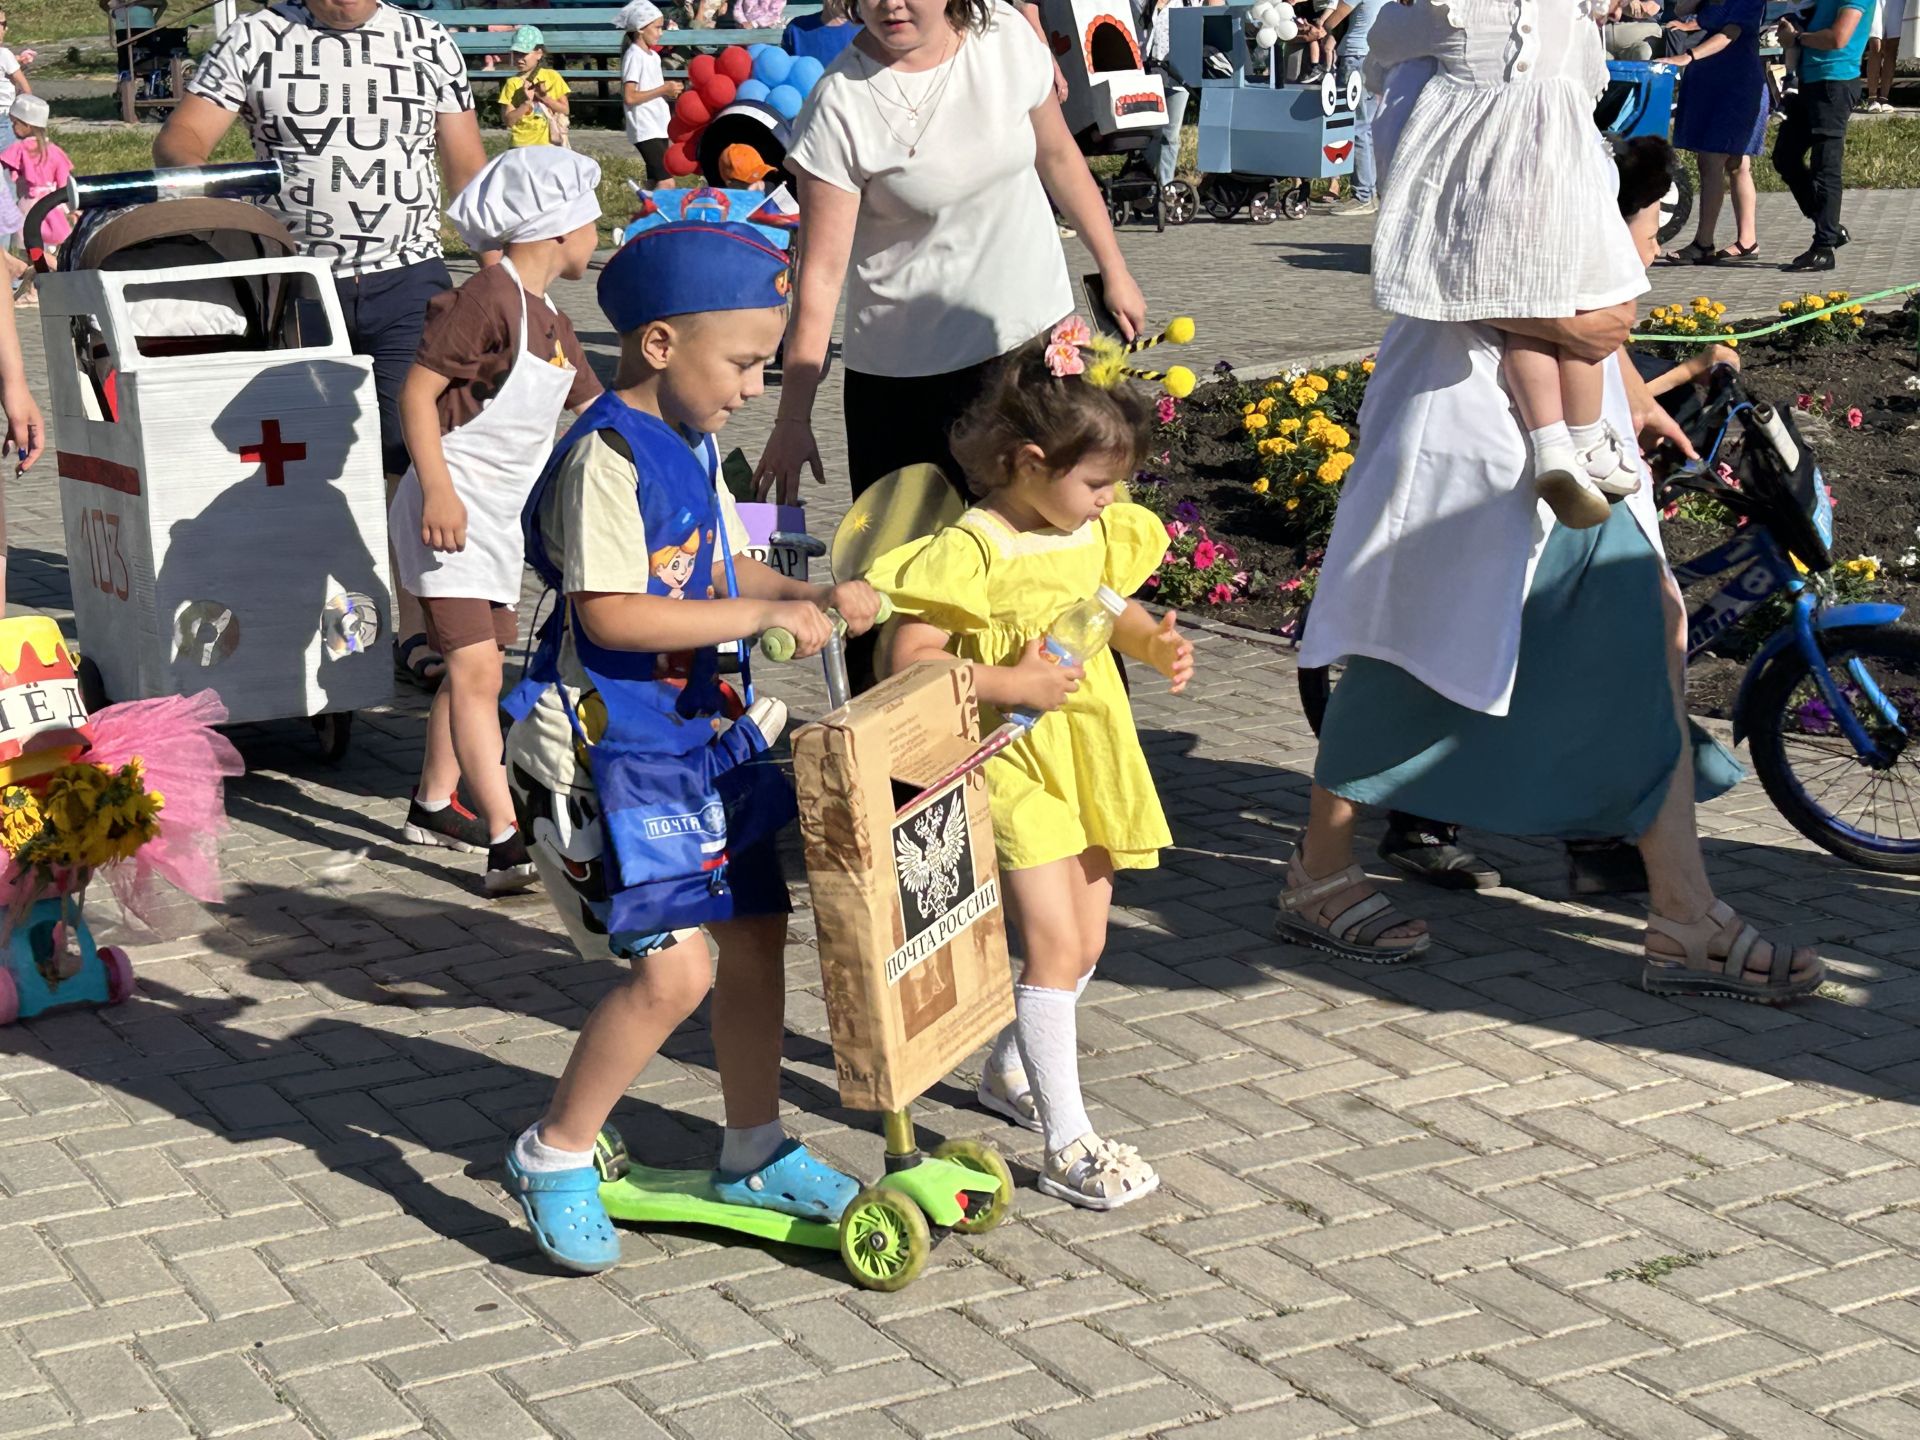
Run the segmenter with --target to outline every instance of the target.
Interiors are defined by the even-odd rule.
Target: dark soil
[[[1902,558],[1920,552],[1920,392],[1915,348],[1920,315],[1910,310],[1870,317],[1857,342],[1818,346],[1762,341],[1742,347],[1743,382],[1750,395],[1791,409],[1833,492],[1836,561],[1871,555],[1879,561],[1878,582],[1854,584],[1877,600],[1920,606],[1920,563],[1903,565]],[[1240,405],[1260,391],[1238,386],[1229,378],[1204,385],[1181,407],[1178,434],[1148,468],[1168,478],[1140,497],[1164,511],[1181,498],[1196,501],[1210,534],[1238,549],[1241,567],[1257,576],[1252,595],[1228,605],[1196,607],[1205,617],[1292,637],[1298,630],[1300,589],[1286,584],[1303,573],[1310,582],[1323,538],[1292,533],[1286,513],[1252,492],[1256,460],[1242,433]],[[1723,714],[1753,639],[1736,633],[1694,664],[1689,686],[1695,710]],[[1670,558],[1691,559],[1725,538],[1728,530],[1669,513],[1662,531]],[[1856,429],[1847,412],[1860,411]]]

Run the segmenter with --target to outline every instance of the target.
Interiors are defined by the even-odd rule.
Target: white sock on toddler
[[[1018,1093],[1028,1087],[1012,1083],[1017,1079],[1025,1080],[1024,1064],[1018,1049],[1017,1020],[1000,1031],[990,1049],[983,1068],[983,1078],[998,1082],[996,1087],[1001,1093],[1011,1095]],[[1077,982],[1074,992],[1076,1002],[1084,993],[1093,977],[1091,971]]]
[[[1055,1153],[1088,1133],[1092,1128],[1085,1109],[1078,1073],[1076,1007],[1078,991],[1048,989],[1022,984],[1015,987],[1017,1044],[1043,1126],[1047,1151]]]
[[[593,1163],[593,1151],[574,1152],[559,1149],[545,1143],[539,1136],[539,1128],[537,1124],[527,1128],[516,1140],[513,1149],[514,1157],[522,1170],[528,1173],[548,1173],[580,1168]]]
[[[1569,427],[1563,422],[1557,421],[1528,432],[1529,443],[1536,465],[1540,463],[1543,453],[1552,450],[1571,450],[1574,444]]]
[[[763,1125],[725,1129],[718,1168],[724,1175],[743,1175],[758,1171],[764,1167],[788,1138],[780,1121],[776,1119]]]
[[[1585,425],[1568,426],[1568,432],[1574,447],[1583,454],[1606,442],[1608,438],[1608,428],[1605,421],[1601,420]]]

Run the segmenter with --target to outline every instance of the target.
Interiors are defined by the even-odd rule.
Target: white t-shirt
[[[998,5],[985,32],[968,32],[952,61],[916,75],[885,69],[854,44],[847,48],[812,91],[796,125],[789,161],[827,184],[861,195],[848,276],[844,361],[852,371],[895,377],[934,375],[962,369],[1008,352],[1051,327],[1075,308],[1064,252],[1035,163],[1036,142],[1029,115],[1052,96],[1053,60],[1024,17]],[[902,97],[922,110],[917,123],[900,103]]]
[[[4,115],[9,111],[18,94],[17,86],[13,82],[12,78],[22,68],[12,49],[0,47],[0,115]]]
[[[625,128],[628,139],[636,144],[644,140],[667,138],[671,108],[665,97],[657,97],[639,105],[625,107]],[[621,67],[623,84],[633,84],[643,91],[658,89],[663,83],[663,69],[659,54],[646,45],[637,42],[628,46],[623,55]]]
[[[464,62],[450,34],[436,22],[382,3],[365,24],[352,31],[328,31],[296,0],[284,0],[241,18],[224,30],[193,72],[188,91],[243,117],[258,155],[281,162],[285,178],[280,195],[263,203],[285,221],[303,253],[328,259],[339,277],[369,274],[441,256],[439,175],[436,160],[437,116],[474,109]]]

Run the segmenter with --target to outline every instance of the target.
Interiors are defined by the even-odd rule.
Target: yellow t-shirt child
[[[516,74],[508,78],[500,88],[498,103],[502,113],[524,102],[529,81],[541,85],[548,96],[563,97],[570,93],[570,87],[557,71],[539,66],[528,77]],[[514,147],[550,144],[551,139],[547,114],[538,106],[512,125],[509,142]]]

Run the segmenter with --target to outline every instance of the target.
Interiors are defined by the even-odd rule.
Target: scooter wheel
[[[970,1139],[952,1139],[942,1143],[931,1153],[935,1157],[996,1178],[999,1182],[999,1191],[988,1201],[970,1192],[966,1218],[954,1225],[953,1229],[964,1234],[976,1234],[994,1229],[1011,1214],[1013,1187],[1011,1172],[1005,1160],[996,1149],[979,1141]]]
[[[890,1293],[905,1287],[922,1272],[931,1249],[931,1236],[925,1216],[911,1199],[900,1193],[875,1186],[862,1190],[848,1206],[840,1221],[840,1253],[849,1271],[861,1288]]]
[[[10,1024],[20,1016],[20,1002],[18,988],[13,973],[4,962],[0,962],[0,1025]]]
[[[105,971],[109,1004],[120,1004],[131,998],[137,989],[134,971],[129,956],[120,946],[106,946],[98,949],[97,954]]]
[[[593,1153],[595,1166],[603,1182],[611,1183],[620,1180],[630,1167],[631,1161],[622,1135],[613,1125],[602,1127],[596,1138]]]

